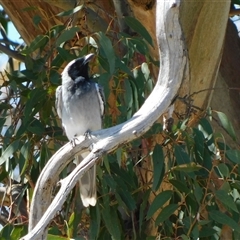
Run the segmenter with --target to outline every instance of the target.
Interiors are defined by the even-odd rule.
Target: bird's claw
[[[74,146],[75,148],[76,144],[77,137],[73,137],[70,141],[70,142],[72,145],[73,148]]]
[[[89,139],[91,136],[91,132],[92,131],[88,130],[84,133],[84,137]]]
[[[75,147],[76,146],[76,142],[78,139],[77,135],[73,137],[70,141],[70,142],[72,145],[72,147]],[[92,131],[88,130],[84,133],[83,137],[84,135],[85,139],[90,139],[91,135],[91,132]]]

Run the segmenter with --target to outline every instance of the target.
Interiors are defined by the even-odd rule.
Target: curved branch
[[[1,44],[0,45],[0,51],[1,51],[9,56],[22,62],[25,62],[25,56],[24,56],[17,51],[12,50],[9,48]]]
[[[113,151],[121,145],[131,141],[143,135],[166,110],[177,93],[183,79],[183,77],[187,78],[185,71],[188,65],[183,34],[179,21],[179,9],[180,1],[176,0],[164,1],[158,0],[157,5],[157,37],[160,49],[161,61],[161,68],[157,83],[153,91],[139,111],[128,121],[115,127],[94,132],[90,139],[84,139],[84,137],[78,137],[80,143],[73,148],[70,143],[61,148],[49,161],[43,170],[39,178],[35,189],[30,212],[29,233],[20,240],[45,239],[47,226],[60,208],[75,185],[78,179],[90,168],[95,164],[97,160],[105,154]],[[68,177],[60,181],[61,187],[59,191],[49,207],[45,210],[51,201],[51,190],[54,182],[55,182],[60,170],[64,168],[77,152],[82,151],[87,148],[91,148],[91,152],[74,170]]]

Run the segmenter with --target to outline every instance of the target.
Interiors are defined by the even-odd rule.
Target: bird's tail
[[[94,165],[91,169],[84,174],[79,180],[80,192],[80,196],[84,207],[88,207],[89,205],[94,206],[96,205],[96,181],[96,165]],[[80,163],[89,153],[90,152],[87,152],[83,153],[81,155],[75,156],[75,161],[74,161],[76,165]]]

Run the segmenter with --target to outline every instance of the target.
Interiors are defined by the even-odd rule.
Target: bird
[[[105,100],[103,88],[98,83],[94,82],[92,77],[89,77],[89,62],[95,55],[91,53],[87,55],[73,60],[69,63],[67,65],[62,72],[61,76],[62,80],[62,84],[56,90],[56,109],[59,117],[62,121],[62,125],[67,137],[70,141],[74,141],[74,138],[102,128],[102,124],[105,104]],[[97,201],[96,188],[96,165],[95,165],[79,179],[80,191],[80,196],[84,207],[95,206]],[[78,164],[90,153],[88,151],[75,156],[75,163]]]

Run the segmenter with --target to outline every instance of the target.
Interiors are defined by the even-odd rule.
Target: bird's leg
[[[70,140],[70,142],[73,148],[76,146],[76,141],[78,141],[78,136],[80,135],[75,134],[77,135],[73,135],[75,136]],[[91,131],[88,129],[83,135],[85,138],[86,139],[91,139]]]
[[[84,133],[84,137],[90,139],[91,137],[91,131],[89,129]]]
[[[84,137],[88,139],[92,139],[91,131],[89,129],[84,133]],[[93,144],[95,143],[92,143],[89,147],[90,150],[94,149],[93,148]]]
[[[70,141],[70,142],[72,145],[72,147],[75,147],[76,146],[76,142],[77,138],[75,135]]]
[[[70,142],[72,145],[72,147],[75,147],[76,145],[76,141],[78,137],[77,133],[70,141]],[[85,139],[88,138],[88,139],[91,138],[91,132],[92,131],[88,130],[84,133],[83,137],[84,135]]]

